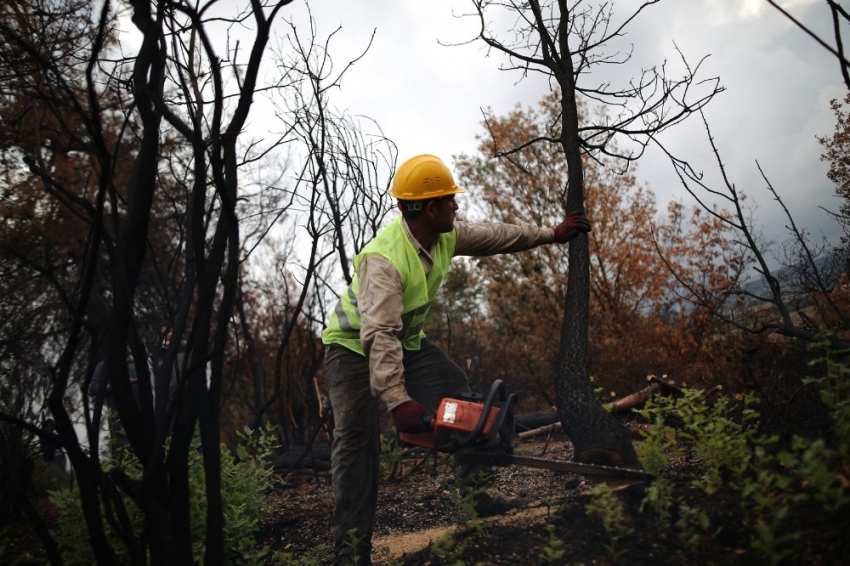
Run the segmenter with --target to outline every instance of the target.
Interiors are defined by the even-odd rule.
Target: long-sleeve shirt
[[[358,271],[359,284],[358,303],[361,319],[360,338],[369,364],[371,389],[374,394],[384,401],[390,410],[410,399],[405,388],[402,345],[398,337],[402,330],[403,294],[400,274],[389,260],[379,255],[369,255],[360,264]],[[455,222],[457,240],[454,256],[484,256],[522,251],[554,242],[554,229],[526,224],[477,223]],[[411,233],[407,223],[403,221],[403,226],[421,261],[427,275],[433,266],[432,249],[425,249]]]

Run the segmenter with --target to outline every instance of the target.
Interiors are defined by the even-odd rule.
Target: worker
[[[426,338],[421,328],[453,256],[483,256],[527,250],[545,244],[564,243],[592,228],[583,214],[571,214],[555,228],[519,224],[455,222],[455,195],[466,192],[457,186],[448,167],[436,156],[423,154],[403,162],[396,171],[390,193],[402,213],[374,237],[354,259],[354,275],[329,318],[321,339],[326,346],[325,370],[335,422],[331,461],[334,510],[331,523],[336,564],[370,564],[371,542],[378,490],[380,445],[378,418],[379,401],[385,404],[398,431],[412,433],[429,431],[428,418],[433,415],[442,399],[468,391],[468,376],[443,350]],[[490,509],[479,508],[479,515],[494,514],[511,506],[490,499]]]

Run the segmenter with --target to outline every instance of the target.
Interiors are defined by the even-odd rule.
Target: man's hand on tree
[[[591,227],[587,218],[581,213],[574,213],[567,216],[564,221],[554,228],[555,238],[555,242],[562,244],[566,243],[582,233],[587,233],[591,231]]]
[[[397,430],[402,433],[417,433],[428,432],[432,429],[430,423],[431,413],[426,407],[413,400],[409,400],[395,407],[391,412],[393,422]]]

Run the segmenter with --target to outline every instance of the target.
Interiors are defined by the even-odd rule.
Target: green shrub
[[[235,455],[222,445],[221,462],[222,499],[224,522],[225,564],[261,564],[270,551],[257,545],[256,536],[260,521],[268,512],[267,497],[269,489],[273,486],[273,470],[267,463],[274,446],[275,438],[270,425],[254,433],[247,428],[239,433],[244,442],[238,446]],[[62,550],[67,565],[89,565],[94,563],[94,556],[89,543],[78,491],[62,490],[51,493],[51,500],[58,509],[56,539]],[[201,564],[205,550],[206,500],[203,461],[197,433],[189,457],[191,531],[194,560]],[[141,479],[142,469],[137,460],[126,451],[120,451],[118,457],[104,461],[105,471],[119,466],[130,479]],[[132,558],[107,519],[105,526],[107,538],[115,553],[115,564],[130,564]],[[128,496],[122,493],[121,497],[137,541],[142,535],[144,515]],[[101,495],[102,512],[106,512]]]
[[[630,536],[634,531],[626,512],[624,504],[618,498],[615,492],[605,483],[599,483],[590,487],[588,492],[592,497],[591,501],[586,505],[586,510],[589,516],[594,517],[601,520],[603,527],[609,538],[610,543],[607,547],[615,561],[620,556],[621,550],[619,546],[620,541]]]
[[[396,478],[399,473],[401,464],[403,457],[403,449],[399,440],[393,436],[382,436],[381,443],[380,476],[380,481],[388,481]]]
[[[481,531],[484,527],[483,523],[479,521],[478,502],[480,498],[487,497],[486,492],[491,482],[488,471],[481,468],[464,469],[463,466],[458,466],[453,458],[447,458],[446,465],[452,468],[454,475],[451,485],[450,494],[452,506],[457,515],[458,524],[462,525],[467,529]]]
[[[566,553],[564,542],[556,536],[554,526],[550,524],[551,525],[547,525],[548,539],[546,546],[541,551],[538,557],[539,557],[540,561],[546,564],[560,564],[564,563],[564,557]]]
[[[465,566],[466,562],[462,559],[467,550],[466,545],[458,541],[453,533],[446,533],[441,536],[432,542],[429,549],[432,554],[440,559],[440,563],[449,566]]]
[[[661,535],[695,555],[702,539],[715,536],[729,518],[712,518],[710,512],[680,495],[685,489],[675,489],[668,465],[669,459],[687,456],[697,465],[698,476],[687,488],[701,492],[708,503],[717,495],[740,505],[739,526],[750,531],[750,546],[764,562],[776,564],[793,555],[802,536],[792,519],[803,516],[804,509],[817,508],[819,521],[828,526],[833,519],[839,519],[850,503],[850,494],[841,471],[850,465],[850,388],[848,367],[827,350],[825,356],[814,362],[824,367],[823,377],[808,379],[803,383],[817,389],[833,424],[829,438],[810,439],[795,435],[781,447],[776,437],[759,435],[756,428],[760,418],[753,397],[741,396],[738,403],[725,397],[710,403],[699,390],[687,390],[679,397],[654,399],[639,413],[652,424],[638,450],[645,467],[658,478],[646,488],[640,511],[651,510]],[[598,501],[595,505],[598,513],[608,512],[612,541],[616,535],[619,521],[614,510],[600,509],[607,495],[593,490]]]

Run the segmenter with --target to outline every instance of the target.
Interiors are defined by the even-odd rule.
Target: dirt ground
[[[376,566],[605,565],[760,565],[771,563],[752,547],[756,525],[746,525],[733,488],[708,497],[693,486],[701,472],[700,462],[686,455],[670,462],[664,472],[680,505],[665,524],[676,525],[689,518],[685,508],[702,511],[711,524],[687,541],[660,527],[658,518],[639,506],[646,492],[638,486],[615,493],[625,512],[625,525],[632,531],[615,541],[609,536],[600,519],[585,511],[592,499],[588,492],[593,485],[580,476],[515,466],[495,469],[495,485],[506,496],[524,498],[526,507],[495,517],[465,523],[461,518],[452,486],[453,476],[447,466],[435,466],[432,460],[413,455],[403,460],[396,476],[381,483],[372,561]],[[330,566],[332,495],[327,472],[286,477],[286,483],[269,495],[272,512],[258,534],[258,544],[276,552],[266,564],[286,564],[279,555],[290,554],[290,564]],[[788,527],[782,533],[793,549],[775,564],[826,566],[846,564],[850,551],[850,509],[846,505],[841,515],[830,515],[817,505],[797,506],[781,522]],[[518,453],[556,459],[571,459],[572,447],[564,436],[526,441],[517,445]],[[25,529],[19,533],[11,532],[5,550],[21,564],[42,564],[25,558],[39,555],[34,534]],[[777,500],[771,508],[781,509],[783,503]],[[793,499],[793,490],[784,494]]]
[[[479,543],[459,525],[459,515],[452,488],[453,477],[448,468],[420,455],[404,458],[394,480],[383,481],[380,488],[372,564],[413,564],[440,563],[426,554],[431,544],[445,534],[454,534],[462,540],[469,540],[466,557],[483,555],[484,550],[475,548]],[[292,554],[295,558],[327,554],[319,564],[330,564],[330,534],[329,525],[333,507],[330,482],[327,475],[288,478],[297,486],[277,490],[273,497],[274,519],[263,526],[262,541],[271,548]],[[581,477],[544,470],[511,466],[494,470],[496,487],[507,496],[526,500],[525,508],[483,520],[485,532],[497,529],[507,529],[505,536],[511,537],[512,524],[547,536],[545,525],[559,506],[579,496],[586,482]],[[523,452],[552,458],[567,459],[572,448],[562,440],[553,442],[534,442],[523,447]],[[512,564],[524,563],[512,561],[509,553],[501,558]],[[524,554],[528,548],[520,548]]]
[[[496,469],[496,486],[506,495],[526,499],[526,508],[464,526],[452,497],[452,477],[445,466],[420,465],[421,458],[404,459],[399,479],[381,483],[372,561],[377,565],[422,565],[466,564],[470,565],[593,564],[677,565],[681,564],[744,565],[768,563],[750,548],[750,532],[741,525],[739,503],[721,493],[709,499],[689,486],[696,469],[694,462],[680,461],[671,464],[680,495],[707,510],[712,520],[712,536],[702,536],[687,544],[659,534],[654,519],[638,508],[644,493],[639,487],[618,491],[618,498],[625,504],[632,533],[613,544],[599,520],[585,513],[590,483],[579,476],[514,466]],[[291,486],[277,490],[273,497],[274,517],[262,527],[261,544],[289,554],[294,558],[318,558],[318,565],[331,565],[329,524],[332,511],[331,487],[326,475],[291,479]],[[845,534],[850,523],[819,525],[817,508],[810,515],[791,518],[798,523],[802,541],[798,545],[800,551],[786,558],[788,564],[845,564],[850,545]],[[568,460],[572,453],[570,442],[562,437],[523,443],[518,449],[521,453]],[[433,544],[448,533],[454,542],[450,550],[435,553]],[[543,558],[547,551],[564,550],[560,558]]]

